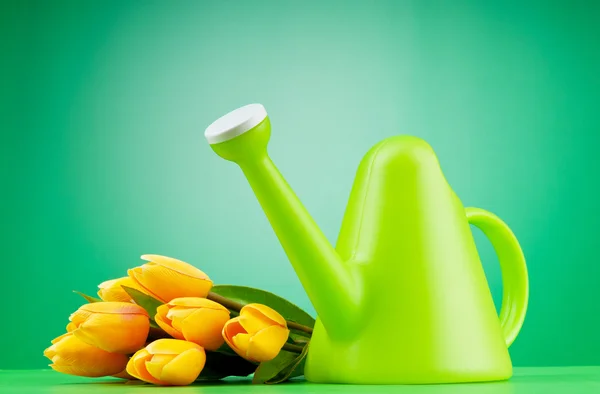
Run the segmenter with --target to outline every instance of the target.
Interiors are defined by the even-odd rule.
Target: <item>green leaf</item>
[[[218,380],[230,376],[239,376],[244,377],[253,373],[257,367],[256,365],[236,355],[232,356],[217,352],[206,351],[206,363],[200,375],[196,380],[199,381],[203,381]]]
[[[227,355],[232,356],[238,356],[236,352],[235,352],[225,341],[222,346],[217,349],[216,352]]]
[[[266,305],[277,311],[287,320],[293,321],[312,328],[315,323],[315,319],[296,305],[279,296],[266,291],[250,287],[230,285],[218,285],[212,287],[211,291],[217,294],[243,304],[258,303]]]
[[[136,289],[126,286],[121,286],[131,297],[135,302],[138,305],[145,309],[148,313],[150,317],[151,322],[154,323],[154,318],[156,314],[156,309],[164,303]]]
[[[90,303],[102,302],[102,300],[98,298],[90,296],[78,291],[74,290],[73,292],[76,294],[80,295],[82,297],[87,301]]]
[[[281,351],[275,358],[269,361],[261,363],[254,374],[253,383],[256,384],[273,384],[280,383],[291,378],[304,375],[304,360],[308,351],[308,344],[303,349],[302,353],[298,354],[285,351]]]
[[[294,331],[290,331],[288,342],[298,344],[305,344],[309,342],[310,341],[310,337],[306,336],[309,334],[302,332],[304,333],[300,334]]]
[[[298,356],[294,362],[286,368],[282,370],[274,377],[265,382],[265,384],[276,384],[281,383],[292,378],[298,377],[304,375],[304,368],[307,354],[308,350],[308,343],[304,348],[302,353]]]

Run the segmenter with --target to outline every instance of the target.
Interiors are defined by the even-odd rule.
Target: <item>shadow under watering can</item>
[[[267,151],[271,128],[270,121],[262,104],[252,104],[237,109],[218,119],[206,129],[205,137],[218,155],[239,165],[248,180],[318,315],[305,366],[305,377],[312,382],[368,384],[427,384],[505,380],[512,376],[512,366],[508,350],[523,324],[528,303],[528,280],[525,260],[517,239],[506,224],[494,215],[481,209],[464,207],[445,179],[434,151],[424,140],[411,136],[396,136],[385,139],[370,149],[359,165],[335,250],[330,244],[269,157]],[[479,227],[491,241],[501,263],[504,291],[501,312],[498,318],[469,224]]]

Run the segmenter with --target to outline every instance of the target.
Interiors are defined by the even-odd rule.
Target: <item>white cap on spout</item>
[[[204,135],[209,144],[216,144],[230,140],[250,130],[259,124],[267,117],[267,113],[263,105],[259,104],[250,104],[234,110],[219,118],[206,128]]]

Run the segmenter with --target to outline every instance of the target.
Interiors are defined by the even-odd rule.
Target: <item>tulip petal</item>
[[[205,298],[195,297],[180,297],[172,300],[169,303],[170,306],[184,307],[197,308],[202,308],[209,309],[222,310],[229,311],[224,306],[214,301]]]
[[[98,377],[109,376],[104,373],[100,371],[96,370],[91,371],[79,367],[74,365],[61,365],[51,364],[50,367],[54,370],[61,373],[66,374],[85,377]]]
[[[143,358],[149,354],[146,349],[140,349],[140,350],[134,353],[129,360],[125,370],[131,375],[137,377],[138,373],[136,369],[135,364],[138,359]]]
[[[235,317],[226,322],[223,328],[222,335],[229,345],[231,346],[232,338],[236,335],[240,333],[247,333],[244,329],[239,322],[239,317]]]
[[[163,305],[157,308],[157,313],[155,317],[155,322],[168,334],[177,339],[184,339],[183,334],[175,329],[171,325],[171,320],[166,317],[165,309],[168,310],[168,305]]]
[[[130,295],[124,290],[122,286],[125,286],[133,288],[143,292],[146,291],[138,285],[133,279],[127,276],[120,278],[106,281],[98,285],[99,288],[98,295],[103,301],[109,301],[124,302],[131,303],[132,299]]]
[[[100,290],[97,293],[100,298],[104,301],[131,302],[131,298],[122,288],[119,284],[119,279],[113,279],[101,283],[98,286]],[[129,285],[134,282],[130,279]]]
[[[112,314],[94,313],[73,332],[76,337],[89,344],[111,353],[129,354],[141,349],[144,345],[149,332],[150,325],[147,315],[133,314],[119,315],[121,314]]]
[[[98,285],[98,288],[103,289],[108,289],[112,287],[116,284],[119,279],[111,279],[113,280],[108,280],[103,282]]]
[[[157,384],[165,384],[156,376],[160,377],[162,370],[164,366],[162,364],[150,361],[146,361],[144,366],[147,372],[148,373],[155,379],[160,383]]]
[[[166,318],[170,308],[169,304],[163,304],[156,308],[156,315],[159,315],[163,317],[164,318]]]
[[[158,384],[163,384],[159,380],[153,377],[146,369],[146,362],[152,359],[153,356],[146,349],[142,349],[136,352],[127,365],[126,371],[131,375],[139,379],[149,383]]]
[[[71,322],[67,324],[66,329],[67,333],[69,333],[73,331],[77,328],[77,325],[75,323]]]
[[[61,339],[48,348],[47,351],[53,361],[59,355],[69,363],[75,361],[82,352],[87,352],[97,350],[93,347],[81,341],[76,338],[74,338],[72,334],[68,334],[60,337]]]
[[[239,316],[240,322],[243,328],[250,334],[254,334],[260,331],[269,327],[277,324],[260,313],[252,310],[246,310],[244,314]]]
[[[148,254],[146,255],[142,255],[141,259],[155,264],[160,265],[169,269],[185,275],[201,279],[209,279],[209,277],[202,271],[190,264],[177,259],[165,256]]]
[[[96,338],[92,335],[90,335],[90,332],[86,330],[78,330],[78,329],[71,332],[77,339],[85,343],[90,346],[97,347],[96,344]]]
[[[150,361],[165,365],[169,362],[173,360],[177,355],[175,354],[155,354]]]
[[[168,319],[170,319],[172,327],[178,331],[182,331],[183,327],[183,321],[197,309],[190,308],[172,307],[167,314]]]
[[[70,375],[83,376],[90,378],[98,378],[104,376],[110,376],[110,369],[105,370],[99,369],[90,369],[76,365],[63,365],[51,364],[50,367],[56,371],[62,373]]]
[[[136,267],[127,271],[128,275],[143,291],[145,293],[163,302],[167,302],[160,297],[149,289],[143,284],[143,267]]]
[[[248,334],[237,334],[237,335],[233,337],[233,343],[235,346],[234,350],[238,349],[237,350],[238,354],[245,358],[249,358],[248,350],[250,342],[250,335]]]
[[[255,303],[251,304],[248,304],[244,306],[240,312],[240,316],[248,313],[255,315],[259,314],[264,316],[280,326],[287,327],[286,321],[278,312],[271,308],[262,304]]]
[[[171,320],[168,316],[169,312],[171,308],[168,304],[163,304],[158,307],[157,306],[156,313],[154,319],[155,320],[160,319],[164,322],[170,325],[171,324]]]
[[[153,355],[162,354],[170,355],[171,354],[180,354],[187,350],[191,348],[200,348],[200,346],[196,344],[182,340],[172,339],[168,338],[166,339],[159,339],[153,342],[146,347],[147,351]]]
[[[150,356],[146,349],[141,349],[135,353],[134,354],[129,360],[125,370],[129,374],[139,379],[139,372],[138,372],[136,367],[136,363],[140,359]]]
[[[86,312],[90,313],[113,314],[117,314],[121,315],[128,314],[138,314],[146,316],[149,316],[146,310],[139,305],[125,302],[98,302],[94,303],[86,304],[80,307],[78,311]]]
[[[181,340],[185,339],[183,334],[172,327],[167,323],[164,321],[159,317],[157,317],[155,321],[159,326],[162,329],[169,335],[176,339],[180,339]]]
[[[165,384],[160,377],[161,377],[162,371],[165,365],[176,357],[176,355],[154,355],[150,360],[145,362],[145,366],[148,372],[156,379],[161,381],[161,384]]]
[[[63,357],[57,353],[57,354],[52,357],[52,361],[54,365],[63,366],[68,366],[73,365],[76,361],[73,357],[67,358]]]
[[[205,365],[206,359],[206,355],[204,349],[200,348],[192,348],[176,356],[172,361],[165,365],[162,371],[161,380],[172,385],[187,385],[192,383],[197,379]]]
[[[122,371],[126,366],[128,359],[125,355],[110,353],[89,345],[81,341],[69,333],[45,351],[45,355],[50,358],[54,364],[50,365],[59,372],[77,375],[94,377],[99,376],[108,376]]]
[[[207,309],[195,309],[187,318],[183,320],[182,332],[186,340],[193,342],[208,350],[212,351],[217,350],[223,344],[224,340],[221,333],[225,324],[229,319],[229,311],[225,310]]]
[[[74,312],[69,316],[69,320],[72,324],[72,327],[77,327],[88,318],[92,313],[84,310],[80,307],[79,309]]]
[[[276,357],[279,353],[282,347],[288,338],[289,330],[279,326],[271,326],[259,332],[250,338],[247,354],[254,359],[261,362],[270,360]]]
[[[183,297],[206,297],[212,286],[212,282],[208,279],[189,276],[160,265],[149,263],[133,270],[133,274],[138,283],[150,291],[160,300],[164,302],[168,302],[176,298]]]
[[[68,333],[63,334],[60,336],[52,340],[51,343],[54,344],[60,341],[66,337],[72,335],[70,332],[66,332]]]
[[[43,353],[45,357],[46,357],[52,361],[52,360],[56,355],[57,353],[54,346],[49,346],[51,347],[46,348]]]

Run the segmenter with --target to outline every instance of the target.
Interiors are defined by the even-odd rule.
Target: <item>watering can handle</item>
[[[503,286],[503,296],[500,314],[500,323],[505,339],[507,347],[511,345],[517,336],[522,326],[526,313],[528,302],[528,294],[529,290],[527,269],[524,256],[517,239],[508,226],[499,218],[490,212],[477,208],[466,208],[466,215],[469,223],[479,228],[491,242],[498,257],[501,267]]]

